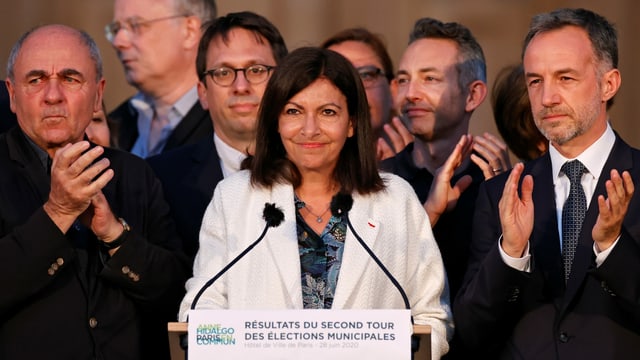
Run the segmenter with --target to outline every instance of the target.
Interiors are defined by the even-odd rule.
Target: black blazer
[[[199,245],[199,233],[204,213],[212,198],[214,189],[219,181],[224,178],[212,135],[197,143],[189,145],[148,158],[147,160],[162,183],[165,197],[170,206],[172,216],[175,222],[180,236],[183,241],[183,250],[192,260],[196,255]]]
[[[498,250],[498,240],[501,234],[498,210],[498,204],[508,173],[487,181],[481,187],[475,211],[470,264],[465,277],[465,282],[454,304],[454,319],[459,337],[478,354],[489,353],[487,358],[497,358],[499,353],[505,359],[637,359],[640,354],[640,220],[640,197],[637,191],[631,200],[619,241],[603,264],[596,268],[591,232],[598,215],[597,195],[606,195],[605,181],[609,179],[610,170],[629,171],[637,187],[640,183],[640,152],[617,138],[597,185],[585,218],[570,278],[565,285],[562,267],[550,156],[547,154],[526,164],[524,174],[531,174],[534,179],[533,201],[535,208],[535,223],[529,242],[530,246],[532,273],[516,271],[503,263]]]
[[[10,100],[7,87],[5,82],[3,79],[0,83],[0,133],[4,132],[15,126],[17,122],[15,114],[11,111],[10,104]]]
[[[103,191],[114,213],[127,221],[132,228],[127,240],[111,259],[99,249],[97,240],[91,231],[78,223],[64,235],[41,208],[48,196],[50,184],[45,168],[19,128],[15,127],[0,136],[0,259],[0,290],[0,359],[141,359],[156,358],[160,349],[166,351],[166,320],[174,319],[189,269],[186,257],[179,251],[179,241],[158,181],[144,161],[128,153],[106,148],[104,157],[108,157],[116,174]]]
[[[479,187],[484,180],[484,176],[481,169],[471,161],[466,168],[450,180],[453,185],[462,177],[468,175],[472,177],[472,182],[462,194],[453,210],[443,214],[433,228],[434,237],[439,247],[448,279],[451,301],[461,286],[468,261],[470,241],[472,229],[472,219]],[[412,154],[414,143],[410,144],[394,157],[383,161],[382,167],[405,179],[413,188],[421,203],[425,202],[435,176],[426,169],[415,167]]]
[[[175,128],[169,137],[163,151],[167,151],[183,145],[195,143],[202,139],[211,137],[213,131],[213,127],[209,112],[203,109],[198,100]],[[109,114],[109,118],[114,122],[117,129],[117,148],[130,152],[139,135],[137,127],[137,111],[130,105],[129,98]]]

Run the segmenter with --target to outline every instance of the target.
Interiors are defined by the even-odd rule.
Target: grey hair
[[[94,64],[96,75],[96,82],[100,81],[103,76],[103,61],[98,46],[92,37],[85,31],[64,26],[69,30],[76,33],[81,41],[87,48],[89,51],[90,57]],[[7,76],[11,81],[15,81],[14,71],[15,63],[25,41],[34,33],[38,30],[49,25],[43,25],[31,29],[23,34],[17,41],[11,49],[7,63]]]
[[[183,14],[195,16],[199,18],[203,23],[215,19],[217,16],[217,8],[215,0],[174,0],[175,9],[178,13]]]
[[[595,57],[599,61],[609,68],[618,68],[618,51],[617,32],[614,26],[602,16],[586,9],[576,9],[565,8],[555,10],[549,13],[542,13],[533,17],[530,26],[529,31],[525,39],[522,51],[523,58],[527,47],[533,38],[540,33],[558,29],[567,26],[575,26],[584,29],[587,33],[592,45]]]
[[[542,13],[534,16],[531,21],[529,29],[524,41],[521,55],[523,59],[527,48],[534,37],[538,34],[562,28],[566,26],[575,26],[584,30],[587,34],[591,43],[594,57],[598,63],[595,69],[597,76],[601,77],[605,72],[618,67],[618,44],[617,31],[614,25],[601,15],[586,9],[579,8],[575,9],[569,8],[561,8],[548,13]],[[613,105],[614,97],[607,101],[607,110]]]

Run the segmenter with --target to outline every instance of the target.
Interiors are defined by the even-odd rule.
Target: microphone
[[[270,227],[276,227],[280,225],[284,219],[284,212],[273,203],[265,203],[265,205],[262,218],[267,222],[260,236],[250,245],[231,261],[213,277],[204,284],[193,299],[190,309],[194,310],[200,297],[213,283],[225,273],[243,257],[253,249],[265,236]]]
[[[264,237],[270,227],[276,227],[280,225],[284,219],[284,212],[273,203],[265,203],[265,205],[262,218],[265,220],[266,224],[260,236],[256,240],[237,256],[213,277],[204,284],[193,299],[190,309],[194,310],[200,297],[211,285],[257,245]],[[180,345],[182,349],[186,351],[188,347],[188,338],[187,334],[180,335]]]
[[[397,289],[402,297],[406,309],[409,310],[411,309],[409,301],[405,291],[400,284],[371,249],[362,239],[353,227],[348,215],[348,213],[351,209],[353,204],[353,198],[350,194],[338,193],[332,199],[330,206],[333,215],[336,216],[344,215],[349,228],[356,238],[357,240]],[[413,317],[411,317],[411,322],[413,325]]]
[[[411,309],[409,301],[405,291],[400,284],[386,267],[370,248],[362,239],[352,226],[348,214],[353,205],[353,198],[350,194],[342,193],[337,193],[332,199],[330,205],[331,211],[334,216],[344,215],[349,228],[360,244],[366,251],[392,283],[398,290],[404,302],[405,309],[409,310]],[[417,353],[420,347],[420,336],[411,335],[411,346],[412,360],[415,353]],[[412,314],[410,318],[412,325],[415,325]]]

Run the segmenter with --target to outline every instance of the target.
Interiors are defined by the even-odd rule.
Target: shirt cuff
[[[596,267],[598,267],[602,265],[602,264],[607,258],[620,239],[620,235],[618,237],[610,247],[603,251],[599,251],[597,247],[595,242],[594,241],[593,248],[594,253],[596,256],[595,260],[596,264]]]
[[[498,246],[500,255],[505,264],[514,269],[519,270],[517,271],[531,272],[530,259],[529,246],[528,241],[524,250],[522,258],[515,258],[510,256],[503,250],[501,245],[502,235],[501,235],[498,242]]]

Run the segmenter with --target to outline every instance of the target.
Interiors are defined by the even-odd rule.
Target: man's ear
[[[207,92],[207,88],[204,82],[207,79],[203,79],[203,81],[199,81],[197,87],[198,97],[201,105],[203,109],[208,110],[209,106],[208,105]]]
[[[602,101],[606,102],[615,96],[621,85],[621,78],[620,73],[618,69],[612,69],[604,74],[602,80]]]
[[[197,49],[201,35],[201,27],[202,23],[200,19],[195,16],[186,16],[186,22],[184,30],[185,34],[184,43],[185,49],[190,49],[195,48]]]
[[[392,107],[395,111],[397,114],[401,113],[401,109],[402,99],[398,99],[398,84],[396,78],[394,78],[390,83],[390,89],[392,101]]]
[[[10,104],[10,108],[13,113],[16,113],[15,98],[15,90],[13,84],[10,79],[11,78],[6,78],[5,80],[5,84],[7,88],[9,96]]]
[[[471,112],[481,105],[487,95],[487,85],[483,81],[477,80],[471,83],[468,87],[468,94],[466,99],[465,110],[467,112]]]
[[[103,77],[98,83],[96,92],[97,92],[94,105],[94,112],[98,112],[98,111],[102,110],[102,105],[106,80]],[[105,112],[105,116],[107,115]]]

